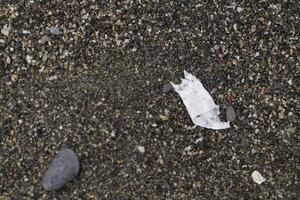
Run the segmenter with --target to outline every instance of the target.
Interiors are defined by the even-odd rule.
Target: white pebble
[[[2,29],[1,28],[1,33],[6,36],[10,35],[9,34],[10,28],[12,28],[8,25],[4,25]]]
[[[233,27],[236,32],[238,28],[237,29],[237,24],[234,24]]]
[[[243,8],[239,7],[237,7],[237,12],[239,12],[239,13],[243,11]]]
[[[146,152],[145,151],[145,147],[143,146],[137,146],[138,151],[142,153]]]
[[[26,60],[28,64],[29,62],[29,65],[32,61],[32,56],[26,55]]]
[[[261,173],[256,170],[252,172],[252,178],[254,181],[255,182],[258,184],[260,184],[266,181],[266,179],[260,174]]]
[[[116,137],[116,135],[115,131],[113,131],[110,133],[111,137]]]

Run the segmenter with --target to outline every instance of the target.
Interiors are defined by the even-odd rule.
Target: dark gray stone
[[[169,83],[167,84],[165,84],[163,88],[163,92],[166,93],[170,92],[174,92],[174,90],[173,86]]]
[[[227,106],[226,111],[226,120],[231,122],[235,120],[236,118],[236,114],[234,108],[231,106]]]
[[[50,191],[57,190],[64,186],[67,182],[73,179],[78,173],[80,168],[80,164],[78,159],[75,153],[70,149],[67,148],[62,150],[56,155],[49,168],[46,172],[43,178],[42,183],[44,189]]]
[[[287,84],[286,83],[276,82],[273,84],[273,89],[276,90],[280,90],[285,88],[286,86],[287,88]]]

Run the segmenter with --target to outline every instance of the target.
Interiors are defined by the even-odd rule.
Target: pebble
[[[55,75],[51,76],[47,79],[50,81],[57,80],[57,76]]]
[[[286,131],[289,133],[294,134],[296,132],[296,128],[292,127],[289,127]]]
[[[160,113],[159,118],[162,120],[160,121],[165,121],[169,120],[168,116],[164,115],[161,115]]]
[[[49,41],[49,40],[48,36],[44,35],[45,36],[41,36],[43,37],[38,41],[42,44],[44,44]]]
[[[235,120],[236,118],[236,114],[234,108],[232,106],[228,106],[226,109],[226,120],[231,122]]]
[[[56,155],[50,166],[44,175],[42,182],[43,187],[45,190],[52,191],[57,190],[61,188],[68,182],[75,178],[75,177],[78,173],[80,168],[80,164],[75,152],[70,149],[67,148],[62,150]]]
[[[257,183],[257,184],[261,184],[267,180],[260,174],[260,171],[259,173],[256,169],[255,171],[253,171],[251,176],[252,176],[253,181]]]
[[[10,35],[9,34],[10,28],[10,26],[6,25],[5,24],[1,30],[1,33],[6,36]]]
[[[173,92],[174,90],[173,86],[169,83],[167,85],[166,83],[163,87],[163,91],[164,93]]]
[[[61,31],[56,27],[52,27],[49,29],[51,34],[58,35],[62,34],[61,33]]]
[[[239,13],[243,11],[244,9],[240,7],[237,7],[237,12],[239,12]]]
[[[9,64],[11,64],[11,58],[8,56],[6,59],[6,63]]]
[[[137,148],[140,153],[144,153],[145,151],[145,147],[143,146],[137,146]]]
[[[32,61],[32,56],[26,55],[26,60],[29,65]]]

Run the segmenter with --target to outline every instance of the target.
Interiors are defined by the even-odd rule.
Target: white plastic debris
[[[261,173],[256,170],[252,172],[252,175],[253,181],[257,183],[257,184],[261,184],[267,180],[260,174]]]
[[[221,122],[218,116],[220,112],[219,110],[219,106],[215,104],[211,96],[203,86],[201,82],[193,75],[185,71],[184,72],[185,79],[182,79],[182,83],[178,85],[171,82],[174,89],[180,96],[183,101],[192,120],[194,124],[203,127],[216,130],[229,128],[230,126],[229,122]]]

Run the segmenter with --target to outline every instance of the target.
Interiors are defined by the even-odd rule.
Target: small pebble
[[[1,33],[6,36],[10,35],[9,34],[10,28],[10,26],[6,25],[5,24],[1,30]]]
[[[161,120],[162,121],[166,121],[170,119],[165,115],[161,115],[160,113],[159,117]]]
[[[44,44],[49,41],[49,40],[48,36],[44,35],[45,36],[41,36],[43,37],[38,41],[42,44]]]
[[[137,146],[137,148],[140,153],[144,153],[145,151],[145,147],[143,146]]]
[[[226,120],[231,122],[235,120],[236,118],[236,114],[234,108],[232,106],[228,106],[226,109]]]
[[[296,128],[292,127],[289,127],[286,131],[289,133],[294,134],[296,132]]]
[[[244,9],[240,7],[237,7],[237,12],[239,12],[239,13],[243,11]]]
[[[52,27],[49,29],[51,34],[58,35],[62,34],[61,33],[61,31],[56,27]]]
[[[68,182],[75,178],[75,177],[78,173],[80,168],[80,164],[78,159],[75,153],[70,149],[66,148],[66,149],[61,150],[56,156],[49,167],[44,176],[42,182],[43,187],[45,190],[52,191],[57,190],[61,188]]]
[[[257,183],[257,184],[261,184],[267,180],[260,174],[261,173],[256,170],[254,172],[253,170],[252,177],[253,181]]]
[[[7,64],[11,64],[11,58],[8,56],[7,55],[6,62]]]
[[[32,61],[32,56],[26,55],[26,60],[29,65]]]
[[[51,76],[47,79],[50,81],[57,80],[57,76],[55,75]]]

